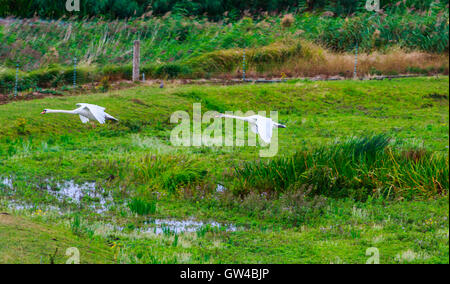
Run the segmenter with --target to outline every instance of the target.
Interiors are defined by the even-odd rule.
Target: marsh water
[[[43,183],[37,184],[26,184],[34,190],[39,190],[44,191],[57,199],[58,203],[64,203],[74,204],[78,206],[87,205],[90,209],[99,214],[106,212],[108,210],[108,206],[114,202],[110,194],[94,182],[77,183],[72,180],[61,182],[55,182],[47,178]],[[25,202],[14,199],[9,201],[8,207],[15,210],[31,209],[39,207],[56,207],[54,206],[44,206]],[[11,195],[15,193],[14,179],[10,177],[0,177],[0,190],[3,186],[7,191],[3,195]]]
[[[182,220],[160,219],[156,219],[146,222],[145,224],[150,226],[148,228],[140,231],[148,232],[152,232],[156,234],[171,233],[175,233],[177,234],[187,232],[196,232],[203,228],[207,228],[215,230],[236,231],[237,227],[233,225],[229,224],[221,224],[217,222],[213,221],[206,222],[200,221],[193,219]]]
[[[20,211],[27,210],[31,211],[39,209],[43,211],[49,211],[61,214],[67,213],[67,208],[61,205],[67,204],[71,204],[106,217],[107,213],[111,208],[119,206],[115,202],[110,192],[106,191],[103,187],[94,182],[77,183],[72,180],[60,182],[55,182],[49,179],[45,180],[44,184],[32,184],[31,187],[35,190],[41,190],[56,198],[58,204],[35,204],[21,200],[14,194],[16,190],[14,177],[0,177],[0,191],[3,191],[3,196],[8,196],[7,207],[11,210],[15,210]],[[140,227],[133,229],[139,233],[168,234],[193,233],[203,229],[223,231],[236,231],[239,229],[235,225],[229,224],[222,224],[213,220],[205,221],[198,220],[191,218],[180,220],[168,218],[150,218],[144,221]],[[122,232],[125,227],[113,224],[116,222],[110,222],[106,224],[110,230]],[[218,184],[216,190],[219,193],[226,189],[223,185]],[[125,203],[122,208],[126,208],[127,204]]]

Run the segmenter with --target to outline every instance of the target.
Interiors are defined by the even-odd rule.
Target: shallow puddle
[[[56,197],[62,203],[69,202],[81,206],[86,206],[95,212],[99,214],[105,213],[110,205],[114,204],[112,196],[101,187],[94,182],[89,182],[78,184],[73,181],[57,182],[46,180],[43,185],[37,187],[51,195]],[[236,226],[229,224],[224,224],[214,221],[200,221],[193,219],[180,220],[170,219],[151,219],[143,223],[145,226],[132,230],[139,233],[168,234],[193,233],[203,230],[208,231],[225,231],[227,232],[239,230]],[[36,205],[18,200],[9,200],[7,206],[13,210],[50,210],[59,212],[66,211],[52,205]],[[5,192],[14,192],[14,179],[10,177],[0,177],[0,188],[12,189]],[[109,228],[104,229],[122,232],[124,228],[111,224]],[[226,189],[223,185],[217,184],[217,192],[224,192]]]
[[[78,184],[73,181],[67,181],[65,182],[56,184],[56,187],[52,187],[51,185],[47,185],[47,191],[51,194],[57,197],[59,201],[70,200],[74,201],[75,203],[79,204],[83,201],[90,203],[90,208],[94,209],[96,213],[102,214],[108,210],[108,204],[112,203],[113,199],[109,193],[106,193],[104,189],[98,186],[97,186],[95,182],[89,182]]]
[[[36,211],[40,210],[42,212],[38,214],[45,214],[49,212],[57,213],[58,214],[62,214],[62,212],[59,207],[48,205],[38,204],[40,205],[33,204],[26,202],[14,200],[11,200],[7,202],[6,207],[11,210],[14,211]]]
[[[13,187],[13,180],[11,178],[7,177],[0,177],[0,185],[2,185],[8,188],[12,189]]]
[[[204,228],[209,227],[210,229],[222,231],[237,231],[237,227],[233,225],[227,224],[221,224],[217,222],[213,221],[208,222],[198,221],[194,219],[181,220],[163,219],[155,219],[144,223],[150,227],[138,229],[142,232],[151,232],[156,234],[173,233],[179,234],[182,233],[196,232]]]
[[[221,193],[225,191],[226,189],[223,185],[219,184],[217,184],[216,191],[216,192]]]
[[[45,180],[44,186],[35,186],[42,189],[43,189],[50,194],[56,197],[61,202],[71,202],[78,205],[87,204],[89,208],[100,214],[106,212],[108,209],[109,204],[113,204],[113,200],[112,196],[94,182],[87,182],[80,184],[78,184],[73,181],[58,182],[56,183],[50,180]],[[14,185],[13,187],[14,180],[10,177],[0,177],[0,188],[5,187],[14,192]],[[15,200],[9,202],[16,210],[31,209],[35,207],[34,205],[23,205],[24,203]]]
[[[35,206],[31,204],[23,202],[15,201],[12,201],[8,202],[7,206],[10,210],[19,211],[35,209]]]

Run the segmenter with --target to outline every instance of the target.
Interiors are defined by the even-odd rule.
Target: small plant
[[[267,209],[270,205],[270,203],[267,199],[264,194],[260,194],[253,192],[252,192],[246,196],[242,201],[242,208],[248,211],[251,216],[255,215],[262,211]]]
[[[295,21],[295,19],[293,15],[291,14],[288,14],[284,15],[284,16],[281,21],[281,25],[285,28],[288,28],[292,26]]]
[[[128,206],[133,213],[140,215],[147,215],[156,213],[156,200],[145,200],[141,198],[133,198],[129,204],[128,205]]]
[[[81,219],[79,215],[77,213],[72,220],[71,224],[70,225],[71,230],[73,234],[80,236],[82,235]]]
[[[162,224],[161,229],[163,233],[165,236],[169,236],[176,235],[175,231],[171,229],[171,227],[165,224]]]
[[[102,78],[100,82],[99,87],[98,87],[100,91],[105,92],[106,92],[110,89],[110,85],[109,78],[106,76]]]
[[[430,93],[432,94],[429,94],[423,97],[426,98],[430,98],[436,100],[449,100],[449,96],[446,94],[434,93]]]
[[[298,213],[302,214],[309,210],[313,209],[322,208],[326,205],[326,199],[320,196],[311,196],[311,192],[313,191],[313,186],[308,186],[305,184],[300,185],[294,184],[287,193],[280,197],[280,202],[283,207],[291,209],[293,213]]]
[[[186,68],[188,67],[181,66],[183,65],[173,63],[169,63],[161,66],[156,69],[155,75],[159,78],[164,78],[162,79],[169,78],[175,78],[179,76],[180,74],[185,73],[189,73],[189,72]]]
[[[56,264],[56,259],[58,251],[58,248],[56,248],[54,253],[53,254],[49,254],[48,256],[49,258],[49,263],[52,264]]]
[[[15,128],[17,133],[17,134],[21,135],[25,135],[29,133],[28,132],[26,129],[27,120],[24,118],[20,118],[16,120]]]
[[[425,149],[410,149],[412,150],[404,151],[402,153],[405,158],[414,162],[415,163],[417,163],[424,158],[429,155]]]
[[[210,224],[206,224],[200,227],[196,230],[197,236],[198,238],[202,238],[203,237],[209,232],[213,233],[217,233],[221,231],[221,228],[216,226],[214,226]]]
[[[178,245],[178,238],[179,240],[178,234],[175,234],[173,243],[172,244],[173,247],[177,247]]]

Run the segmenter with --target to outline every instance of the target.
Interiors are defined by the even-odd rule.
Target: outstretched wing
[[[104,124],[106,119],[104,110],[106,109],[104,108],[96,105],[86,104],[76,104],[91,114],[87,116],[90,116],[96,119],[100,124]]]
[[[109,120],[118,122],[119,120],[116,118],[112,116],[107,113],[105,113],[105,120]]]
[[[89,119],[87,117],[80,115],[79,114],[80,120],[83,122],[81,123],[85,123],[89,122]]]
[[[77,103],[79,104],[75,104],[80,107],[96,108],[102,110],[100,111],[105,111],[106,109],[106,108],[96,105],[84,103]]]
[[[105,112],[100,108],[98,108],[90,106],[88,108],[91,113],[96,119],[100,124],[104,124],[105,122]]]
[[[273,123],[271,119],[263,117],[258,117],[256,123],[258,133],[263,141],[268,144],[270,144],[273,133]]]

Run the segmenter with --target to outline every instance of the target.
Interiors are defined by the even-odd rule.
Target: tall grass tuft
[[[133,198],[129,203],[128,205],[131,211],[132,212],[139,215],[147,215],[156,213],[156,204],[157,204],[156,200],[145,200],[141,198]]]
[[[436,152],[432,153],[423,151],[419,154],[406,154],[389,146],[389,137],[382,135],[378,135],[370,137],[353,138],[341,143],[309,151],[298,152],[292,156],[279,158],[267,161],[246,162],[242,167],[235,168],[233,190],[235,194],[246,195],[252,192],[265,192],[271,194],[278,194],[286,192],[299,185],[312,186],[312,194],[328,196],[338,198],[348,197],[363,201],[370,196],[379,195],[389,198],[419,199],[448,194],[449,182],[449,164],[448,155]]]

